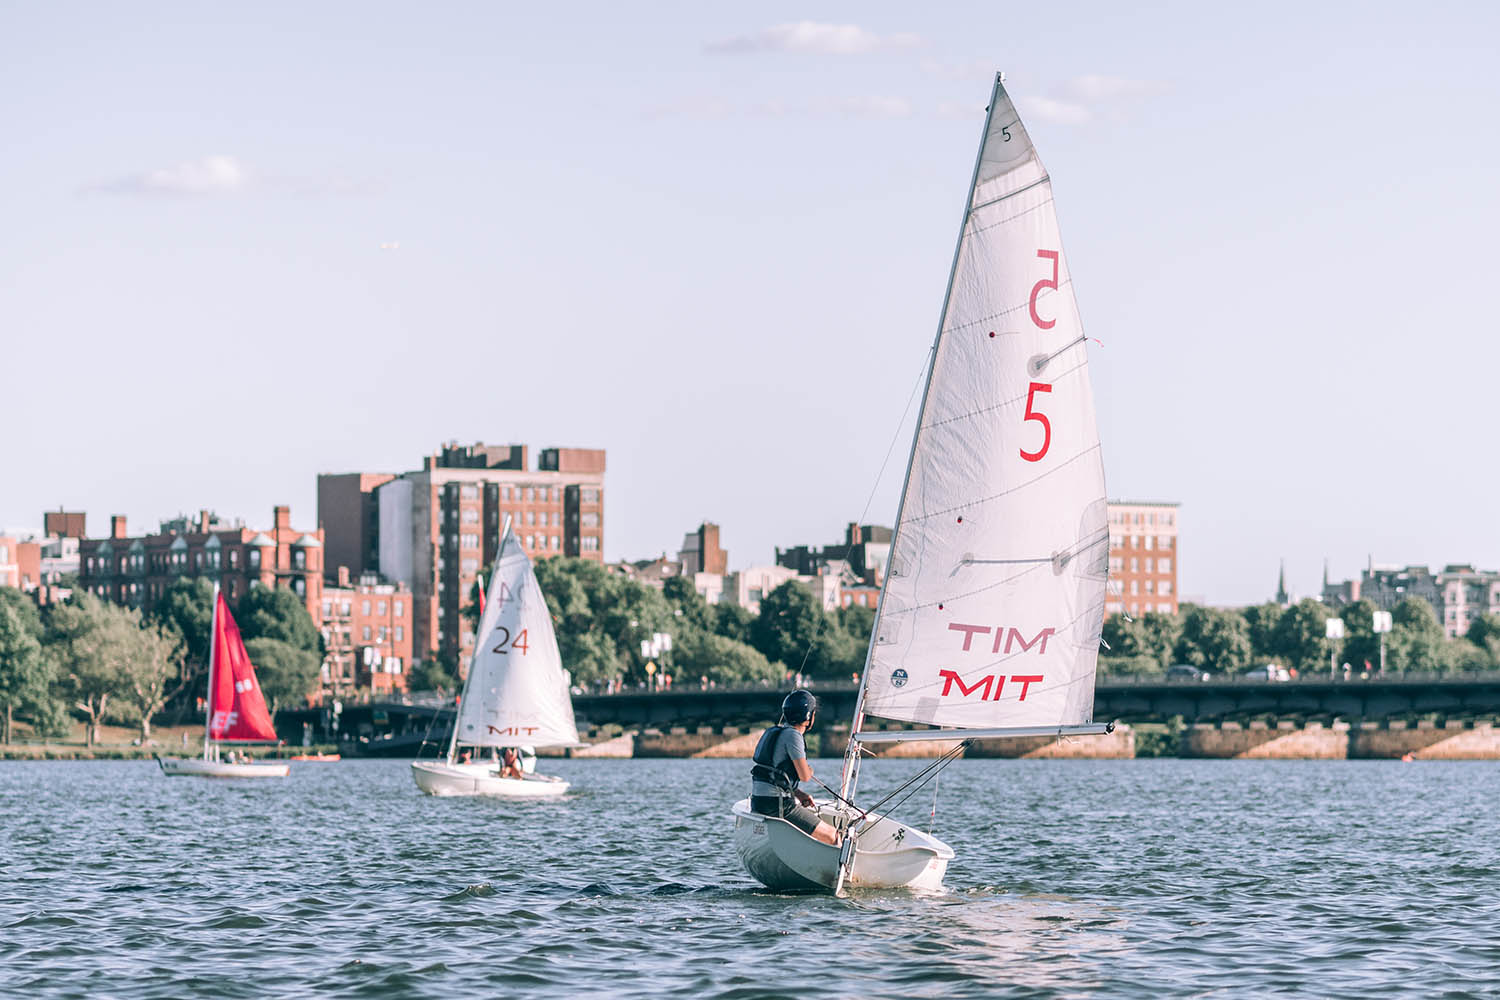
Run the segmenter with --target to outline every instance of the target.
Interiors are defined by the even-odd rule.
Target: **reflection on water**
[[[527,803],[418,796],[402,761],[299,765],[285,782],[240,783],[163,778],[151,762],[0,763],[1,858],[9,883],[0,898],[0,995],[142,997],[172,995],[756,997],[1177,996],[1291,994],[1387,997],[1398,992],[1485,996],[1500,992],[1500,823],[1500,765],[1483,763],[1083,761],[962,761],[944,772],[934,831],[957,850],[945,893],[859,892],[850,900],[760,892],[739,869],[730,842],[729,804],[744,793],[746,766],[736,761],[560,761],[551,766],[576,787],[564,800]],[[924,762],[884,760],[867,763],[864,782],[874,797]],[[909,802],[904,817],[926,828],[930,800]]]

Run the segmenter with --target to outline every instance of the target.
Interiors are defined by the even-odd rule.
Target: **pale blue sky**
[[[933,333],[993,69],[1002,68],[1050,172],[1088,334],[1111,496],[1182,501],[1182,590],[1222,604],[1267,598],[1282,554],[1294,587],[1314,591],[1326,556],[1341,577],[1366,561],[1500,564],[1494,509],[1495,260],[1499,8],[1491,4],[740,4],[362,4],[8,4],[0,9],[0,323],[7,418],[0,433],[0,526],[38,530],[43,508],[87,509],[95,534],[120,512],[138,529],[203,506],[262,525],[278,501],[311,527],[318,471],[406,470],[445,438],[608,448],[607,558],[671,551],[700,519],[718,520],[734,566],[770,561],[772,546],[831,541],[862,511]],[[909,427],[868,517],[891,523]]]

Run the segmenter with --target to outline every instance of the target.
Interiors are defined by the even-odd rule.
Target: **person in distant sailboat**
[[[523,768],[521,754],[517,748],[507,747],[502,750],[502,758],[499,770],[499,776],[503,778],[524,779],[525,775]]]
[[[796,690],[783,701],[781,721],[762,735],[752,757],[752,786],[750,802],[752,812],[784,819],[821,843],[838,846],[837,831],[813,810],[813,798],[799,788],[799,782],[813,779],[813,773],[807,761],[804,734],[814,723],[818,705],[816,697],[808,690]]]

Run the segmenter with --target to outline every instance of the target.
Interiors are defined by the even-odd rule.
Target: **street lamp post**
[[[1392,614],[1387,611],[1376,611],[1372,617],[1372,629],[1379,637],[1379,655],[1380,659],[1379,666],[1380,674],[1383,675],[1385,666],[1385,656],[1386,650],[1385,635],[1391,631],[1393,623]]]

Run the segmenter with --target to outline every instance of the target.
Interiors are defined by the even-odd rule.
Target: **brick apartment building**
[[[34,591],[41,583],[42,546],[33,540],[13,535],[0,535],[0,586],[16,588],[29,592]]]
[[[480,570],[494,559],[505,518],[510,517],[523,546],[533,558],[567,555],[603,561],[604,450],[551,448],[540,451],[536,467],[531,469],[526,445],[448,444],[424,459],[422,469],[401,474],[359,473],[318,476],[319,520],[332,551],[354,578],[371,573],[411,588],[415,607],[412,656],[419,660],[438,653],[465,665],[473,646],[472,625],[460,614]]]
[[[416,614],[411,592],[403,585],[380,582],[372,573],[355,583],[351,581],[346,567],[339,567],[336,583],[323,586],[321,605],[321,631],[325,644],[324,683],[335,691],[360,686],[378,694],[408,690],[413,643],[412,623]]]
[[[184,576],[204,576],[218,581],[229,603],[235,603],[253,586],[282,586],[301,596],[316,624],[320,620],[323,570],[323,533],[292,528],[289,506],[275,506],[272,527],[262,532],[222,521],[208,511],[201,511],[196,519],[180,518],[164,522],[156,534],[129,536],[125,516],[112,516],[110,537],[79,540],[79,581],[84,590],[115,603],[138,607],[158,599],[174,579]]]
[[[1178,504],[1173,502],[1155,502],[1109,501],[1108,506],[1109,542],[1109,579],[1105,614],[1127,613],[1133,616],[1148,612],[1175,613],[1178,609]]]

